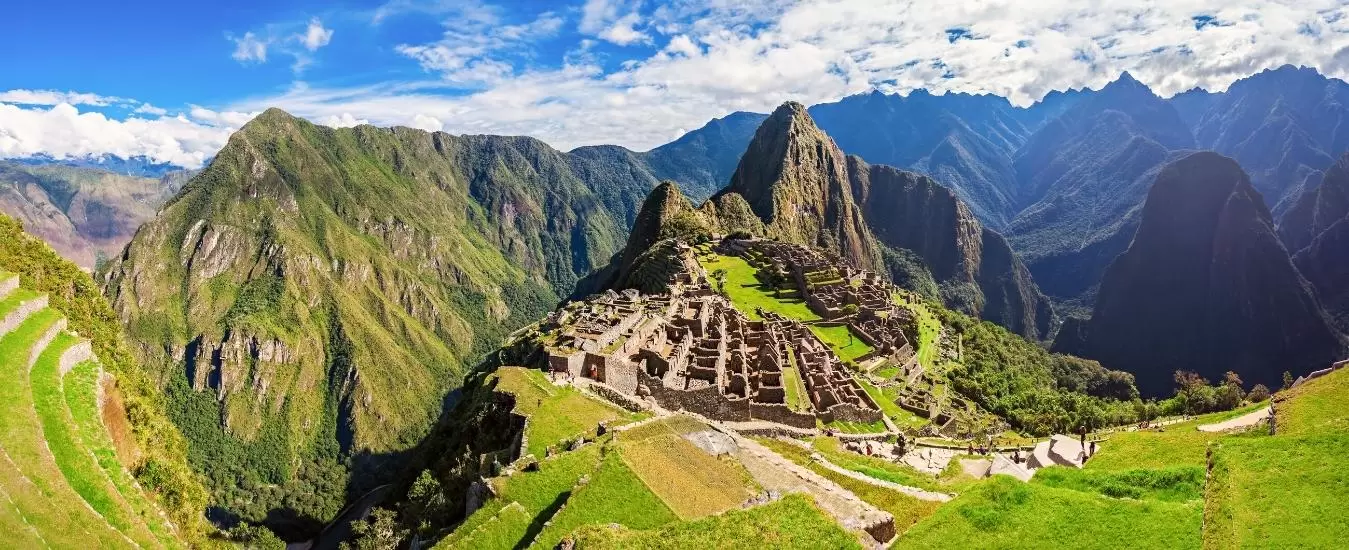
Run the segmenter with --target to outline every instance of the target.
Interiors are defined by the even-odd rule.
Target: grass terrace
[[[1346,475],[1344,457],[1349,456],[1349,434],[1341,433],[1330,435],[1300,436],[1243,436],[1226,438],[1214,445],[1211,475],[1206,491],[1204,547],[1216,549],[1231,548],[1340,548],[1349,538],[1349,522],[1345,521],[1344,505],[1349,499],[1349,479]]]
[[[534,541],[533,548],[552,549],[569,533],[583,525],[604,525],[616,523],[637,530],[652,529],[677,521],[678,517],[662,500],[649,490],[624,462],[618,452],[609,452],[603,459],[601,465],[587,484],[581,487],[568,499],[567,506],[551,518],[550,523]]]
[[[665,421],[655,422],[621,434],[619,439],[623,460],[636,476],[681,519],[689,520],[734,509],[757,493],[758,488],[749,475],[737,462],[724,460],[711,455],[684,439],[681,434],[710,429],[690,418],[683,418],[670,424]]]
[[[542,459],[547,447],[586,433],[592,434],[600,422],[626,422],[636,420],[641,416],[588,397],[574,388],[553,385],[541,371],[516,367],[503,367],[497,371],[498,389],[509,392],[517,397],[516,412],[530,416],[527,435],[529,447],[523,452]]]
[[[1198,416],[1186,422],[1166,426],[1163,432],[1152,430],[1132,432],[1121,432],[1110,435],[1107,441],[1101,445],[1100,451],[1085,464],[1087,470],[1103,470],[1160,469],[1178,466],[1201,467],[1205,465],[1208,445],[1225,434],[1202,432],[1196,429],[1199,425],[1219,422],[1245,414],[1263,407],[1267,407],[1269,403],[1260,403],[1235,410]]]
[[[855,378],[861,386],[876,403],[883,413],[893,421],[898,427],[903,428],[907,427],[916,428],[923,426],[928,420],[920,417],[912,412],[901,407],[894,402],[897,396],[889,393],[884,389],[874,386],[863,377]]]
[[[597,549],[620,548],[626,549],[747,548],[822,548],[839,549],[862,548],[855,536],[840,527],[814,504],[808,496],[790,493],[777,502],[693,521],[671,524],[655,530],[637,531],[600,525],[587,526],[577,532],[577,549]]]
[[[1276,430],[1279,435],[1316,435],[1349,433],[1349,407],[1345,403],[1345,399],[1349,394],[1349,368],[1341,368],[1322,377],[1308,381],[1284,393],[1285,397],[1276,408]]]

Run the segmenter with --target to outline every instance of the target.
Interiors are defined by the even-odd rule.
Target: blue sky
[[[643,151],[735,110],[767,111],[785,99],[815,104],[874,89],[901,94],[917,88],[998,94],[1024,106],[1056,88],[1100,87],[1126,69],[1164,97],[1196,86],[1219,91],[1238,78],[1288,63],[1309,66],[1341,78],[1349,71],[1349,0],[1121,0],[1109,2],[995,0],[922,2],[891,0],[624,0],[518,1],[464,0],[153,2],[51,2],[20,1],[3,9],[11,23],[0,38],[0,157],[28,156],[139,155],[193,167],[213,155],[230,133],[266,107],[276,106],[319,123],[340,126],[369,123],[462,133],[527,134],[565,150],[583,144],[614,143]]]

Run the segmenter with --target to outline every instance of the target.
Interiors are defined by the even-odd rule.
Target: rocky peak
[[[841,257],[859,267],[876,268],[879,264],[879,258],[860,211],[854,205],[847,174],[846,157],[834,142],[815,123],[802,104],[788,101],[775,110],[760,126],[742,158],[729,186],[719,194],[738,193],[746,200],[755,214],[765,223],[767,234],[782,240],[837,250]]]

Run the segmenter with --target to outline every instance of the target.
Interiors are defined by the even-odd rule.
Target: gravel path
[[[1226,421],[1217,423],[1198,426],[1198,431],[1209,432],[1223,432],[1236,429],[1244,428],[1255,425],[1265,420],[1270,416],[1271,411],[1270,407],[1266,407]]]

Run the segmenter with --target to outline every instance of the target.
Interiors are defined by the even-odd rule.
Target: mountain
[[[763,113],[735,112],[724,117],[712,120],[702,127],[689,132],[672,142],[639,155],[658,180],[676,180],[694,201],[701,201],[711,196],[725,186],[736,169],[742,154],[757,129],[766,117]]]
[[[1285,216],[1279,230],[1284,243],[1294,252],[1294,262],[1302,273],[1314,286],[1327,309],[1342,329],[1349,329],[1349,152],[1328,169],[1322,182],[1314,188],[1305,191]]]
[[[1311,68],[1287,65],[1236,81],[1213,102],[1194,126],[1194,133],[1200,146],[1232,157],[1250,174],[1254,186],[1260,191],[1279,220],[1302,190],[1315,186],[1322,179],[1322,171],[1329,167],[1340,153],[1349,150],[1349,85],[1338,79],[1327,78]]]
[[[1279,385],[1282,371],[1305,372],[1331,363],[1343,349],[1343,340],[1328,324],[1308,283],[1298,274],[1276,234],[1268,208],[1236,161],[1205,151],[1187,156],[1162,168],[1148,195],[1137,232],[1127,251],[1118,257],[1105,273],[1091,320],[1055,349],[1096,359],[1108,367],[1133,372],[1144,395],[1162,395],[1172,387],[1172,372],[1180,370],[1194,371],[1210,379],[1221,379],[1224,371],[1235,371],[1247,384]]]
[[[981,225],[964,202],[931,179],[883,165],[870,165],[856,157],[847,157],[817,125],[802,105],[790,102],[781,106],[758,128],[729,185],[698,209],[725,234],[735,231],[824,248],[854,266],[888,274],[897,281],[934,281],[944,302],[956,309],[1000,324],[1017,333],[1037,339],[1046,337],[1053,329],[1053,309],[1032,281],[1029,273],[1001,236]]]
[[[870,162],[907,168],[933,176],[953,191],[985,222],[995,227],[1003,227],[1010,218],[1006,215],[1013,211],[1015,174],[1010,162],[1012,153],[1018,149],[1029,135],[1035,117],[1030,111],[1015,108],[1004,97],[953,93],[934,95],[920,89],[903,96],[873,92],[811,107],[809,113],[822,129],[837,140],[839,146],[849,154],[858,155]]]
[[[36,166],[62,166],[91,169],[126,176],[144,178],[161,178],[176,172],[182,172],[185,168],[169,163],[157,162],[145,156],[123,157],[107,154],[93,156],[65,158],[56,158],[46,155],[41,155],[12,159],[14,163]]]
[[[30,158],[27,162],[0,162],[0,211],[21,221],[29,232],[43,239],[61,254],[87,270],[94,268],[98,259],[117,255],[139,226],[153,217],[158,207],[175,194],[192,172],[175,171],[156,178],[123,175],[99,168],[76,167],[64,164],[38,164]]]
[[[425,435],[465,373],[514,330],[542,316],[583,277],[614,255],[624,239],[623,214],[609,210],[603,193],[572,168],[590,163],[524,137],[456,136],[404,128],[325,128],[272,108],[234,134],[212,163],[141,229],[109,270],[105,288],[144,358],[168,392],[171,411],[192,444],[191,463],[211,479],[215,506],[229,516],[266,523],[292,540],[310,536],[350,497],[377,484],[396,470],[397,458]],[[641,187],[647,182],[614,178]]]

